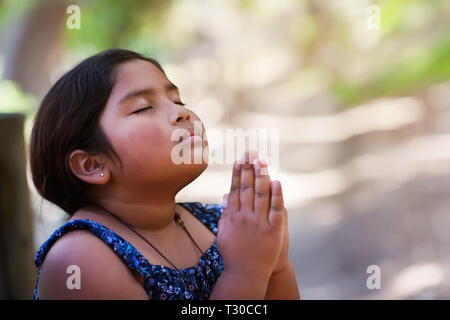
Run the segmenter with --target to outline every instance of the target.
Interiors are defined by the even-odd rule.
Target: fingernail
[[[281,185],[279,181],[278,180],[274,180],[273,182],[272,180],[272,187],[275,189],[280,189],[281,187]]]
[[[249,162],[250,156],[249,151],[246,151],[244,156],[245,160],[245,163],[247,164],[251,163]]]
[[[259,162],[258,158],[256,158],[253,160],[253,164],[255,168],[255,169],[259,171],[261,168],[260,162]]]
[[[246,157],[245,152],[238,160],[237,158],[237,162],[241,164],[244,164],[246,159]]]

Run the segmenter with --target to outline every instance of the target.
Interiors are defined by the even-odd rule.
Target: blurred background
[[[303,299],[450,299],[450,196],[450,2],[446,0],[246,0],[114,1],[0,0],[0,137],[2,153],[0,157],[0,298],[31,298],[35,282],[34,255],[36,250],[69,216],[36,194],[30,178],[26,160],[31,121],[44,94],[59,77],[84,58],[111,47],[127,48],[157,59],[180,90],[182,99],[204,122],[206,129],[249,128],[280,129],[279,168],[271,177],[282,181],[290,228],[290,257],[294,266]],[[211,164],[201,176],[178,194],[177,201],[200,201],[206,203],[221,203],[230,186],[231,164]],[[379,267],[381,289],[369,289],[367,268],[374,265]]]

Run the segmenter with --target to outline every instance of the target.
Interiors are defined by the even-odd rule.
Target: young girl
[[[175,203],[176,194],[201,174],[207,168],[207,161],[174,163],[173,149],[182,146],[182,153],[209,147],[206,138],[195,137],[194,123],[201,121],[194,113],[184,107],[177,87],[169,81],[158,61],[127,50],[110,49],[84,60],[58,80],[44,98],[34,121],[30,145],[30,166],[34,185],[44,198],[56,204],[70,215],[69,221],[56,230],[36,253],[35,261],[38,271],[33,299],[299,299],[299,294],[293,269],[288,257],[287,211],[284,207],[280,183],[260,172],[267,165],[247,152],[244,163],[234,162],[230,192],[225,196],[227,206],[194,202]],[[174,130],[182,130],[179,139],[173,139]]]

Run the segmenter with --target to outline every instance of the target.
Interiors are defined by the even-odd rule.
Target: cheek
[[[140,127],[136,127],[129,129],[118,137],[117,141],[120,145],[118,148],[124,163],[124,168],[132,170],[150,170],[156,166],[160,166],[163,162],[167,161],[167,157],[170,157],[171,144],[170,143],[170,137],[160,126],[147,126],[144,128]]]
[[[129,143],[134,144],[133,142],[143,147],[161,144],[166,142],[167,137],[165,131],[161,127],[154,125],[153,126],[149,125],[150,126],[145,126],[135,127],[128,131],[127,136],[126,134],[126,139]]]

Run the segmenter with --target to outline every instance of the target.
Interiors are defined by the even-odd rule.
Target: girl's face
[[[205,129],[199,118],[191,111],[182,106],[179,91],[158,68],[148,61],[140,60],[133,60],[120,65],[116,70],[116,81],[100,119],[100,125],[114,148],[122,160],[123,171],[110,165],[106,168],[111,171],[111,185],[127,188],[128,192],[139,192],[151,190],[163,192],[177,192],[196,178],[206,169],[207,163],[203,156],[207,151],[208,144],[206,140]],[[185,141],[179,142],[180,135],[173,136],[175,129],[194,129],[194,122],[196,122],[195,134],[203,136],[203,141],[191,142]],[[177,164],[176,161],[190,154],[190,162]],[[183,136],[190,135],[187,130],[176,130]]]

